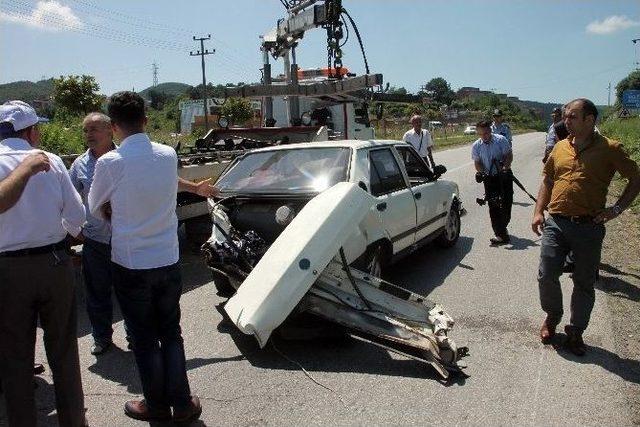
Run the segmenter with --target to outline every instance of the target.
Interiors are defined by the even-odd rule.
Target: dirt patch
[[[640,424],[640,370],[634,362],[640,360],[640,333],[638,327],[640,323],[640,214],[627,211],[607,225],[607,233],[603,247],[601,267],[600,272],[601,278],[596,287],[606,294],[607,304],[613,315],[615,332],[614,337],[616,350],[621,362],[629,369],[639,372],[629,372],[630,381],[626,385],[635,426]]]

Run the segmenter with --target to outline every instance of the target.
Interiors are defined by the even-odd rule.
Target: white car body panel
[[[371,209],[375,202],[374,198],[354,184],[342,182],[321,193],[310,201],[304,207],[274,242],[225,306],[225,310],[234,324],[244,333],[255,335],[261,348],[265,346],[273,330],[281,324],[296,306],[331,260],[348,241],[350,246],[345,247],[345,252],[352,254],[348,258],[360,253],[366,248],[366,235],[373,222]],[[360,223],[366,223],[366,227],[358,228]]]

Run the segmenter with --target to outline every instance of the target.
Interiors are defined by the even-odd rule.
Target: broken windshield
[[[346,181],[350,149],[346,148],[310,148],[266,151],[247,154],[219,180],[216,185],[221,191],[252,192],[289,192],[293,191],[306,192],[320,192],[342,181]]]

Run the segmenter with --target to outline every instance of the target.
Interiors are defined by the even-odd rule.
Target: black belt
[[[32,255],[38,255],[52,252],[56,250],[61,250],[66,248],[66,241],[64,240],[57,243],[39,247],[32,248],[28,248],[12,251],[8,251],[0,253],[0,257],[20,257]]]
[[[595,217],[586,215],[582,216],[569,216],[554,214],[551,215],[555,218],[559,218],[567,220],[574,223],[581,224],[590,224],[594,223],[594,218]]]

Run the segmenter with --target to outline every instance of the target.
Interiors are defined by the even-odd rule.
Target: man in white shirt
[[[433,170],[435,164],[432,153],[432,148],[434,144],[430,133],[427,129],[422,129],[422,118],[418,114],[411,117],[410,122],[412,129],[406,132],[403,137],[403,140],[413,146],[418,153],[431,168]]]
[[[36,425],[36,412],[32,379],[35,348],[36,326],[38,319],[44,332],[44,342],[50,367],[53,374],[59,425],[86,426],[76,333],[77,322],[73,273],[65,242],[67,233],[77,237],[85,220],[85,214],[80,197],[74,189],[62,160],[57,155],[37,150],[40,140],[38,125],[40,120],[31,106],[21,101],[10,101],[0,106],[0,201],[0,371],[6,399],[9,425]]]
[[[95,217],[110,218],[112,234],[111,247],[114,287],[133,346],[144,395],[144,400],[131,400],[125,403],[125,414],[135,419],[150,421],[171,419],[182,422],[198,418],[202,410],[198,397],[191,395],[187,377],[184,347],[180,326],[180,299],[182,288],[180,271],[176,208],[176,193],[179,187],[177,172],[177,155],[173,148],[152,142],[144,131],[147,120],[145,115],[144,100],[134,92],[119,92],[110,98],[108,110],[115,136],[122,140],[118,148],[103,155],[97,161],[88,199],[89,210]]]

